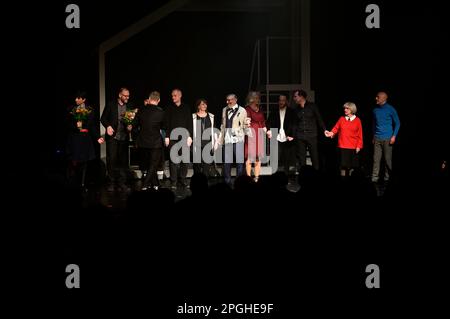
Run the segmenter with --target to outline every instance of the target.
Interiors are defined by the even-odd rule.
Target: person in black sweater
[[[111,183],[107,191],[113,191],[116,185],[121,191],[130,191],[129,187],[125,185],[127,171],[129,165],[128,161],[129,147],[129,133],[133,127],[125,125],[123,118],[126,111],[129,110],[128,102],[130,95],[129,89],[124,88],[119,89],[117,100],[109,102],[106,106],[101,117],[101,123],[106,129],[105,142],[106,140],[106,157],[108,174],[111,180]]]
[[[185,140],[188,148],[192,145],[192,133],[193,127],[192,118],[192,114],[189,106],[181,102],[182,94],[181,89],[174,89],[171,94],[173,103],[168,106],[165,112],[164,126],[166,129],[165,145],[170,148],[170,172],[171,188],[175,189],[178,187],[187,187],[186,181],[187,169],[187,164],[189,161],[189,151],[182,152],[183,147],[176,151],[175,145],[182,140],[182,136],[178,135],[174,129],[184,129],[188,136]],[[182,157],[181,162],[177,163],[174,161],[178,157]]]
[[[85,179],[88,162],[96,158],[96,154],[94,145],[95,141],[101,144],[105,141],[98,133],[95,123],[94,110],[86,104],[86,92],[77,92],[75,100],[76,106],[71,106],[68,115],[68,130],[69,128],[66,150],[67,157],[69,161],[67,176],[71,184],[81,172],[81,183],[78,185],[85,189]],[[87,114],[81,117],[81,113]]]
[[[295,111],[295,134],[294,138],[296,141],[296,155],[300,165],[299,169],[306,165],[306,153],[309,148],[313,169],[319,170],[319,160],[318,143],[317,138],[319,133],[318,126],[324,135],[326,128],[319,111],[318,107],[314,103],[307,101],[307,93],[303,90],[295,90],[293,98],[296,104],[294,111]]]
[[[154,91],[150,93],[148,101],[145,106],[138,111],[134,120],[133,129],[137,131],[137,147],[141,149],[144,154],[144,158],[148,159],[148,172],[143,183],[142,191],[151,188],[158,189],[160,185],[157,175],[157,170],[161,160],[163,143],[161,133],[164,121],[164,111],[158,105],[160,101],[160,92]]]

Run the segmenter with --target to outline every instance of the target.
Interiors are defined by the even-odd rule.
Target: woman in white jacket
[[[211,173],[211,165],[213,161],[214,144],[215,146],[217,138],[214,129],[214,115],[207,111],[207,101],[204,99],[198,99],[195,104],[197,112],[193,114],[193,145],[192,149],[193,153],[193,165],[194,173],[202,173],[209,177]]]

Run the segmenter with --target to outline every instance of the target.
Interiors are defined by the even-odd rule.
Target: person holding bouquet
[[[132,126],[134,122],[138,109],[136,108],[134,109],[127,109],[124,114],[122,119],[126,127],[128,134],[130,134],[132,130]]]
[[[85,188],[85,179],[88,162],[96,158],[94,143],[103,144],[104,140],[97,132],[95,122],[93,109],[86,104],[86,92],[77,92],[75,100],[76,105],[70,107],[68,122],[69,131],[66,152],[69,161],[68,172],[68,178],[70,183],[74,183],[74,180],[81,175],[81,181],[79,185],[83,188]]]
[[[105,107],[100,120],[106,131],[105,139],[106,143],[106,160],[108,175],[111,182],[108,187],[108,191],[112,191],[116,188],[121,191],[127,192],[131,189],[125,184],[127,172],[129,165],[128,161],[130,133],[132,127],[127,121],[126,112],[131,109],[128,105],[130,94],[129,90],[126,88],[119,88],[117,99],[108,103]]]
[[[359,167],[358,154],[363,147],[363,136],[361,120],[356,115],[357,108],[355,104],[351,102],[344,103],[344,116],[340,117],[336,124],[331,131],[325,130],[325,136],[331,138],[338,134],[338,147],[340,151],[340,164],[341,176],[344,177],[351,175],[354,169]]]

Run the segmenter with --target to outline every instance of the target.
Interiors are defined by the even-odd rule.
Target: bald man
[[[373,109],[374,121],[373,125],[374,133],[373,143],[374,145],[373,166],[372,175],[372,182],[379,182],[379,175],[381,160],[384,157],[385,169],[384,180],[386,183],[390,179],[392,171],[392,151],[400,126],[400,121],[397,113],[393,106],[387,103],[388,95],[384,92],[379,92],[375,98],[377,106]]]
[[[176,88],[172,90],[171,94],[173,103],[168,105],[165,112],[165,125],[166,131],[165,144],[171,151],[182,138],[179,136],[172,139],[170,137],[173,130],[182,128],[187,130],[189,136],[187,139],[187,146],[190,147],[192,142],[192,135],[193,127],[192,114],[190,106],[182,102],[182,91]],[[186,179],[187,173],[187,163],[183,161],[177,163],[171,156],[169,166],[170,172],[171,188],[174,189],[187,187]],[[182,156],[182,151],[180,148],[178,155]]]

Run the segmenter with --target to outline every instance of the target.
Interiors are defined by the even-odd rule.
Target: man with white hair
[[[219,138],[219,143],[225,146],[225,158],[223,172],[225,183],[231,186],[231,167],[233,163],[236,163],[237,176],[243,175],[244,169],[244,146],[245,136],[248,130],[249,120],[247,117],[247,113],[245,109],[237,104],[237,96],[234,94],[229,94],[226,99],[227,105],[222,112],[222,117],[221,132]]]

